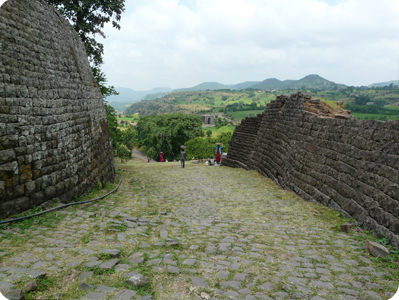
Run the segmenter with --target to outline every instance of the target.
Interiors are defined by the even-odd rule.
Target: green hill
[[[130,115],[132,115],[139,112],[140,116],[143,116],[155,114],[167,114],[177,112],[184,112],[184,110],[182,110],[178,107],[175,105],[166,103],[162,103],[155,101],[140,101],[135,103],[126,109],[125,114]]]
[[[308,88],[325,90],[326,89],[331,89],[344,88],[345,86],[346,85],[338,84],[336,83],[325,79],[318,75],[314,74],[313,75],[309,75],[299,80],[294,82],[289,85],[289,88],[297,89],[301,89],[303,87]]]
[[[274,78],[269,78],[257,84],[250,87],[250,88],[263,90],[282,89],[288,88],[289,84],[293,82],[295,82],[295,80],[288,80],[282,81],[278,79]]]
[[[369,87],[381,87],[388,86],[392,83],[394,85],[399,86],[399,80],[393,80],[386,82],[374,83],[368,86]]]
[[[232,85],[229,85],[230,88],[235,89],[245,89],[253,87],[255,85],[260,83],[260,81],[247,81],[245,82]]]
[[[205,82],[190,88],[184,88],[173,90],[176,91],[198,91],[215,90],[232,89],[231,87],[220,83],[214,82]]]
[[[120,94],[118,95],[112,95],[106,98],[106,100],[110,102],[125,103],[131,104],[135,102],[139,101],[144,97],[149,94],[162,93],[167,93],[172,91],[171,89],[166,87],[156,88],[146,91],[136,91],[129,88],[120,87],[116,87],[115,90]]]
[[[303,88],[310,89],[331,89],[342,88],[346,86],[344,85],[335,83],[327,80],[323,78],[318,75],[312,74],[314,75],[309,75],[299,80],[286,80],[282,81],[278,79],[274,78],[270,78],[263,81],[251,87],[251,88],[256,89],[265,90],[270,89],[268,90],[277,89],[299,89]]]

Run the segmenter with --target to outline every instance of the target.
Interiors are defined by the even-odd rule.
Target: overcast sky
[[[193,86],[206,81],[214,81],[226,84],[234,84],[246,81],[261,81],[268,78],[289,79],[299,79],[310,74],[317,74],[329,80],[348,85],[368,85],[372,83],[398,79],[399,37],[399,0],[129,0],[125,0],[126,10],[121,19],[121,31],[106,25],[105,32],[108,38],[96,37],[105,47],[103,68],[111,85],[139,90],[147,90],[157,87],[181,88]]]

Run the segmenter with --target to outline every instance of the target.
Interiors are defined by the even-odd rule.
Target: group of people
[[[209,159],[208,160],[209,165],[212,166],[218,165],[220,164],[222,151],[223,145],[220,148],[220,145],[218,144],[216,145],[215,146],[216,149],[215,154],[215,158],[214,160],[213,156]]]
[[[212,166],[220,164],[223,146],[224,145],[218,144],[216,144],[215,147],[215,158],[214,160],[213,156],[209,159],[208,160],[209,165]],[[185,149],[186,147],[185,146],[181,146],[182,150],[181,151],[181,158],[180,160],[181,164],[181,168],[185,168],[186,154]],[[160,162],[164,162],[164,154],[162,151],[160,154]]]

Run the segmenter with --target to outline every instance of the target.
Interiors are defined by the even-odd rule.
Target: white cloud
[[[139,91],[161,86],[175,88],[192,86],[205,81],[217,81],[223,83],[237,83],[248,80],[262,80],[272,77],[282,79],[298,79],[312,73],[316,73],[330,80],[350,85],[365,85],[374,82],[396,79],[399,50],[399,9],[395,0],[325,0],[184,0],[145,0],[134,1],[126,0],[126,11],[121,20],[122,29],[118,31],[107,26],[105,30],[109,37],[105,41],[104,69],[111,85],[129,87]]]

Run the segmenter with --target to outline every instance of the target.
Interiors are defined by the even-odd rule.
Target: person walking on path
[[[185,168],[186,152],[184,151],[185,147],[186,146],[182,147],[184,146],[180,147],[182,148],[181,153],[181,168]]]
[[[223,144],[220,148],[220,143],[219,143],[215,145],[216,151],[216,155],[215,159],[218,164],[220,164],[221,156],[222,151],[221,153],[221,151],[223,147]]]
[[[164,162],[164,154],[162,151],[160,154],[160,162]]]

